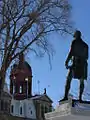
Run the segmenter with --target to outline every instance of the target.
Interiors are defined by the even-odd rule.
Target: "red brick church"
[[[29,99],[32,95],[32,71],[31,66],[24,60],[24,56],[22,53],[19,57],[19,63],[18,64],[14,64],[12,70],[11,68],[10,83],[10,92],[13,96],[15,99],[19,100],[23,99],[22,100],[29,97]]]
[[[52,101],[48,96],[46,90],[47,89],[45,89],[43,94],[33,95],[32,92],[32,70],[30,65],[25,61],[24,56],[22,53],[19,57],[19,62],[14,64],[12,68],[11,67],[10,80],[10,93],[12,97],[10,108],[10,114],[13,116],[21,117],[23,118],[27,118],[35,120],[44,120],[44,113],[46,113],[52,111]]]

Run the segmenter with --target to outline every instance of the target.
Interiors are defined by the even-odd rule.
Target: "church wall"
[[[28,99],[30,100],[24,99],[26,100],[14,100],[12,99],[11,103],[11,107],[10,111],[11,115],[20,117],[29,118],[36,119],[36,112],[35,107],[32,100]],[[13,113],[12,110],[12,105],[13,107]]]
[[[44,114],[51,111],[51,107],[52,105],[50,101],[47,101],[47,98],[43,96],[42,95],[42,99],[34,100],[34,102],[36,109],[36,115],[38,120],[44,120],[45,118]]]
[[[10,111],[11,115],[15,116],[19,116],[19,102],[13,99],[11,100],[11,104]]]
[[[26,105],[26,116],[29,118],[36,119],[36,112],[35,107],[33,101],[29,99],[30,100],[25,100],[26,102],[25,101]]]

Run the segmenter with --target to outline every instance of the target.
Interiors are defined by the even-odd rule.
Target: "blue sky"
[[[48,57],[46,56],[43,58],[37,58],[33,55],[30,56],[30,59],[27,59],[28,63],[30,64],[32,68],[33,78],[33,85],[32,90],[34,95],[35,94],[40,92],[41,95],[44,91],[44,87],[45,88],[47,89],[47,93],[49,97],[53,100],[54,104],[54,106],[57,105],[59,100],[63,97],[67,73],[68,72],[65,67],[64,62],[65,64],[65,60],[69,51],[70,46],[71,42],[73,39],[73,37],[69,35],[67,36],[62,37],[58,34],[53,34],[47,39],[49,39],[52,41],[54,48],[56,52],[51,62],[52,62],[52,70],[50,70],[49,61],[48,62]],[[82,38],[87,44],[88,42],[89,48],[90,46],[90,17],[89,13],[90,9],[90,0],[70,0],[72,7],[72,19],[74,23],[75,28],[79,29],[82,33]],[[74,95],[72,96],[78,96],[79,83],[78,80],[74,80],[74,78],[72,81],[70,93]],[[87,83],[85,80],[85,91],[84,95],[87,92],[89,92],[90,81],[88,79]],[[88,64],[88,70],[90,74],[90,59],[89,57]],[[38,86],[38,81],[40,81],[39,85]],[[89,95],[88,98],[90,98]]]
[[[67,73],[68,72],[65,67],[64,64],[65,60],[69,50],[71,42],[73,38],[70,35],[65,37],[66,36],[62,37],[58,34],[54,34],[49,37],[53,42],[54,48],[56,52],[53,58],[52,63],[52,70],[50,70],[49,61],[48,63],[48,58],[47,56],[43,57],[45,58],[39,59],[34,56],[33,55],[29,61],[28,59],[28,61],[32,68],[33,76],[33,94],[38,93],[38,90],[41,94],[42,93],[45,91],[42,89],[47,88],[47,93],[51,98],[54,102],[54,105],[58,104],[58,100],[59,100],[63,97],[64,93],[64,90]],[[90,13],[89,15],[90,7],[90,0],[70,0],[72,7],[72,20],[74,21],[74,25],[77,29],[81,30],[82,34],[82,38],[90,47]],[[73,79],[70,92],[71,93],[76,97],[78,94],[79,84],[78,80],[75,80]],[[87,92],[88,89],[87,89],[90,83],[89,80],[86,82],[85,83],[85,91]],[[90,60],[89,58],[88,63],[89,63],[88,67],[89,73],[90,71]],[[39,90],[38,87],[38,80],[40,81],[39,86]]]

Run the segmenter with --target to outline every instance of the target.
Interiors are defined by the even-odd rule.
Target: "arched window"
[[[45,113],[49,112],[48,111],[48,109],[46,105],[45,107]]]
[[[1,102],[1,111],[4,110],[4,103],[2,99]]]
[[[18,86],[19,85],[15,84],[15,93],[18,93]]]
[[[22,116],[22,107],[20,107],[20,113]]]
[[[41,105],[41,117],[44,118],[44,107],[45,106]]]
[[[32,115],[32,111],[31,109],[31,113]]]
[[[22,93],[22,86],[20,84],[19,93]]]
[[[14,111],[14,107],[15,106],[11,105],[11,113],[15,112]]]
[[[13,95],[15,92],[15,85],[13,85]]]

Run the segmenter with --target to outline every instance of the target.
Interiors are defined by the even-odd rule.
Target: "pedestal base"
[[[46,113],[45,116],[46,120],[90,120],[90,102],[88,101],[83,101],[81,104],[78,100],[74,100],[70,98],[69,100],[61,102],[59,102],[59,106],[55,109],[56,110],[50,113]]]

